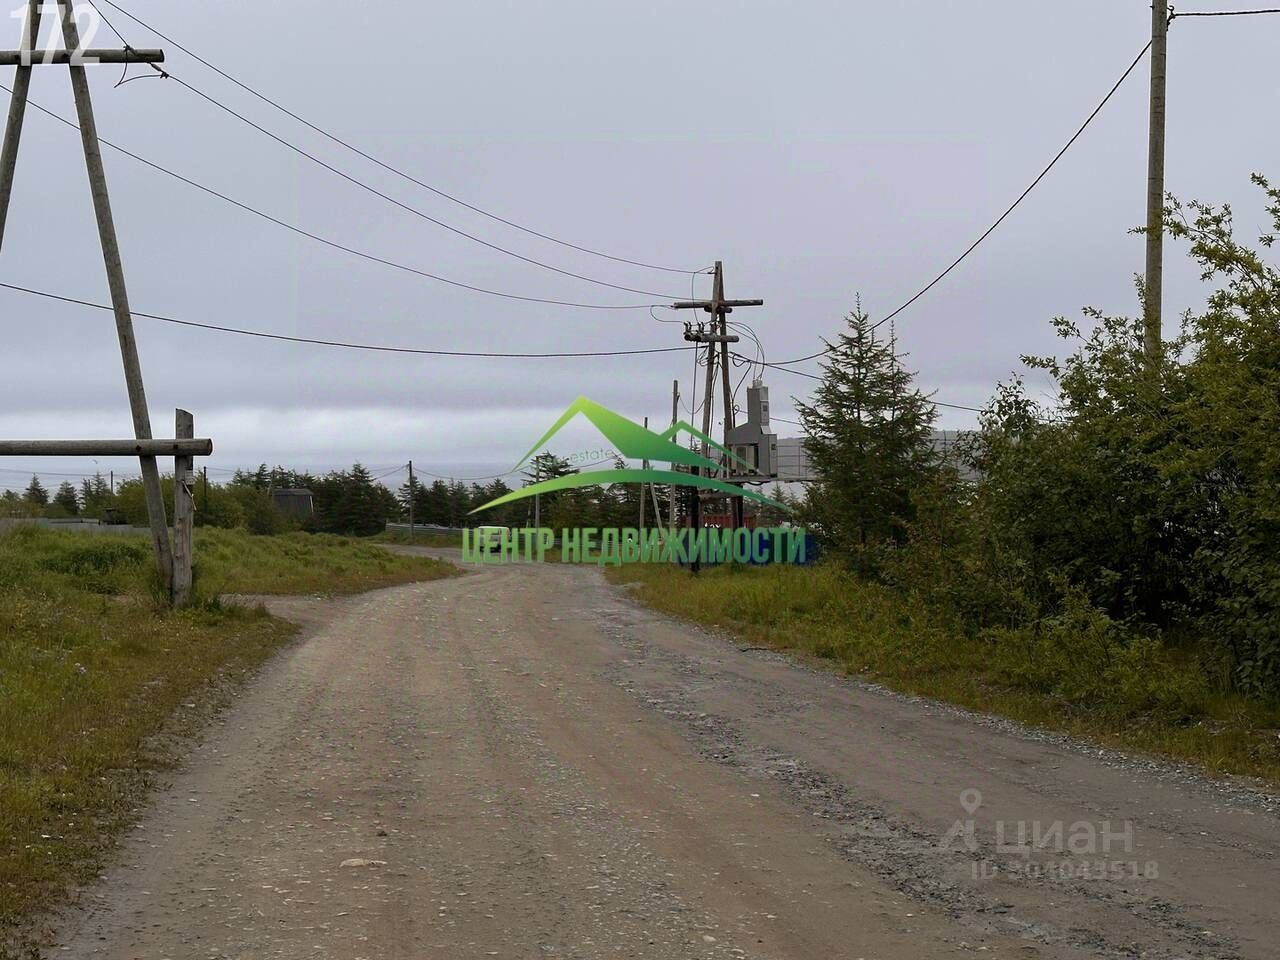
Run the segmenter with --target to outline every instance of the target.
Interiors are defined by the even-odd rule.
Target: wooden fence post
[[[190,456],[175,456],[174,490],[173,601],[175,606],[181,607],[190,603],[193,583],[193,543],[194,509],[193,489],[194,481],[194,458]],[[194,438],[194,419],[190,412],[178,408],[176,412],[176,425],[175,438],[181,440]]]

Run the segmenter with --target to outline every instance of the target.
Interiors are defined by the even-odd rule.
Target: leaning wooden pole
[[[73,62],[69,68],[94,208],[115,317],[135,435],[138,439],[151,439],[152,432],[118,242],[112,212],[85,66]],[[173,579],[173,557],[157,460],[153,455],[139,458],[146,504],[156,557],[166,593],[172,597]],[[65,48],[74,51],[80,49],[80,40],[71,0],[58,0]]]
[[[18,66],[15,75],[5,129],[3,145],[0,149],[0,246],[2,248],[16,168],[16,163],[24,122],[33,67],[31,61],[38,39],[43,0],[29,0],[27,19],[20,53],[27,53],[27,61]]]

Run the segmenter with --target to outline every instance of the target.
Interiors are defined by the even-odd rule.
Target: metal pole
[[[146,398],[116,232],[110,202],[85,66],[72,64],[69,69],[102,251],[112,300],[135,433],[138,439],[150,439],[152,435]],[[173,557],[157,460],[152,456],[144,456],[139,459],[154,548],[166,592],[172,596]],[[59,0],[64,44],[67,50],[79,50],[81,46],[71,0]]]
[[[18,66],[15,76],[4,136],[3,147],[0,151],[0,246],[2,248],[15,173],[17,154],[21,138],[33,67],[30,57],[37,45],[43,0],[29,0],[28,13],[22,40],[22,52],[28,54],[27,64]]]
[[[1144,354],[1149,371],[1155,372],[1160,361],[1162,346],[1163,253],[1163,219],[1165,184],[1165,150],[1168,11],[1163,0],[1156,0],[1152,7],[1151,77],[1150,94],[1146,250],[1144,294]]]

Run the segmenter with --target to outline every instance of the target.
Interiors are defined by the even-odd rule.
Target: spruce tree
[[[75,487],[68,481],[63,481],[53,498],[53,503],[59,507],[69,516],[77,516],[81,510]]]
[[[868,575],[876,574],[882,549],[905,541],[907,526],[913,518],[912,491],[932,479],[940,466],[929,437],[937,415],[935,406],[914,385],[914,374],[904,368],[891,339],[877,339],[873,325],[859,303],[847,318],[847,329],[832,343],[822,363],[823,377],[811,404],[797,404],[806,435],[805,444],[815,479],[809,489],[804,514],[822,535],[824,544],[849,557],[855,568]]]
[[[38,475],[33,475],[30,483],[26,489],[25,493],[25,497],[28,502],[34,505],[43,507],[49,504],[49,496],[47,491],[40,481]]]

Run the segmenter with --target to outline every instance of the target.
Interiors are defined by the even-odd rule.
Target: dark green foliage
[[[81,514],[86,517],[95,518],[101,518],[103,511],[110,506],[113,499],[109,484],[100,472],[96,472],[94,477],[84,479],[81,484],[79,495],[81,506]]]
[[[879,568],[881,555],[887,547],[903,545],[916,512],[911,491],[933,480],[940,468],[928,438],[937,410],[913,385],[913,375],[903,367],[891,341],[877,338],[870,319],[859,305],[847,318],[847,329],[831,344],[823,363],[823,378],[810,404],[798,404],[806,435],[806,446],[816,479],[809,490],[803,513],[830,546],[846,554],[855,568],[872,575]]]
[[[1170,234],[1187,240],[1206,280],[1219,284],[1201,313],[1189,312],[1154,370],[1144,363],[1141,320],[1086,311],[1087,329],[1060,318],[1055,323],[1059,335],[1073,346],[1065,359],[1024,357],[1027,366],[1047,373],[1058,386],[1057,403],[1040,409],[1018,379],[1001,387],[983,418],[983,429],[969,452],[982,477],[972,486],[934,492],[928,507],[918,511],[910,547],[892,563],[897,582],[941,602],[969,632],[1027,627],[1075,656],[1054,624],[1086,603],[1121,648],[1159,641],[1196,659],[1209,682],[1271,697],[1280,695],[1280,343],[1280,272],[1233,239],[1230,209],[1172,203],[1166,212]],[[1280,193],[1259,177],[1275,229],[1280,232]]]
[[[42,507],[48,505],[49,501],[49,496],[45,488],[37,476],[33,475],[29,484],[25,492],[25,498],[29,503]]]
[[[63,481],[53,498],[52,505],[57,507],[65,516],[72,517],[77,516],[80,512],[80,504],[75,487],[68,481]]]
[[[356,535],[369,535],[382,532],[388,519],[400,519],[401,508],[394,495],[385,486],[375,481],[366,468],[357,462],[349,471],[333,472],[320,479],[309,478],[305,485],[312,490],[316,504],[315,525],[320,531]]]

